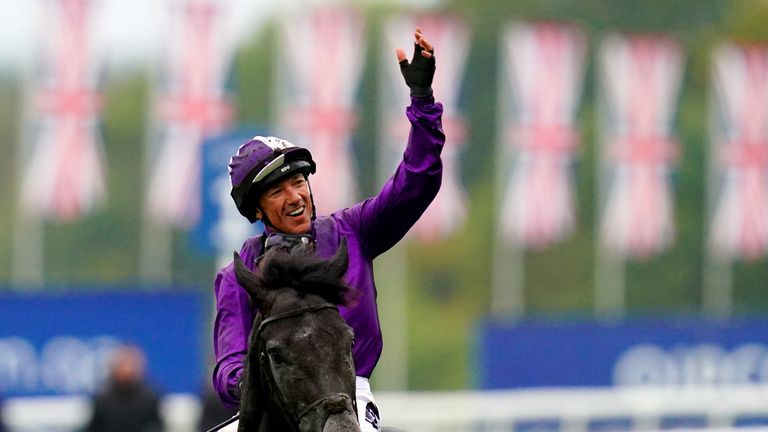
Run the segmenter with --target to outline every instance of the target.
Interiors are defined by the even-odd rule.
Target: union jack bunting
[[[459,179],[458,158],[465,142],[466,132],[465,120],[459,107],[459,92],[468,52],[469,32],[467,25],[457,17],[448,15],[429,15],[409,16],[403,15],[390,18],[385,25],[386,48],[382,50],[383,62],[381,69],[385,75],[382,90],[382,133],[381,154],[386,163],[382,165],[382,176],[391,177],[397,164],[401,160],[410,129],[410,124],[405,115],[405,108],[410,104],[409,91],[400,72],[395,55],[395,48],[404,48],[410,62],[413,51],[414,31],[418,27],[435,48],[436,62],[438,70],[434,79],[433,88],[436,99],[444,105],[443,127],[446,134],[446,142],[442,154],[444,171],[441,188],[437,196],[408,235],[424,242],[434,241],[450,235],[465,224],[467,195]]]
[[[186,229],[197,221],[200,211],[200,169],[201,146],[205,138],[222,132],[230,126],[235,114],[234,97],[225,86],[233,52],[232,42],[226,36],[224,2],[194,0],[172,4],[161,81],[157,86],[153,106],[153,127],[157,133],[150,152],[151,171],[147,187],[147,210],[154,221]]]
[[[717,254],[725,257],[752,260],[764,255],[768,247],[768,45],[741,46],[726,44],[715,51],[713,70],[715,114],[712,139],[712,166],[714,175],[713,208],[710,233],[711,246]]]
[[[599,63],[601,74],[602,105],[601,116],[602,123],[601,174],[600,190],[602,209],[600,232],[602,246],[625,257],[646,258],[663,250],[670,245],[674,238],[673,215],[673,192],[669,180],[673,164],[678,156],[678,145],[672,136],[671,129],[682,72],[683,60],[681,49],[676,41],[662,35],[614,35],[607,37],[601,45]]]
[[[572,231],[575,221],[571,166],[579,143],[579,134],[575,121],[582,85],[585,56],[587,47],[585,35],[578,27],[557,23],[542,22],[538,23],[516,23],[507,28],[502,39],[502,66],[500,88],[501,126],[501,139],[507,144],[500,149],[501,184],[505,186],[499,214],[500,230],[506,238],[530,248],[544,248],[564,238]]]
[[[105,199],[105,166],[101,138],[98,128],[102,109],[101,76],[103,65],[95,44],[94,17],[96,2],[91,0],[51,0],[46,2],[44,27],[40,34],[43,38],[43,54],[38,75],[32,84],[31,95],[31,118],[27,121],[34,126],[34,138],[21,183],[21,205],[25,211],[38,214],[59,222],[72,221],[97,207]]]
[[[351,149],[352,136],[357,124],[356,102],[355,98],[364,62],[363,18],[350,8],[331,8],[314,9],[294,15],[287,16],[281,27],[282,32],[276,103],[278,110],[277,122],[282,135],[297,145],[308,148],[317,164],[317,174],[311,180],[313,195],[318,212],[327,213],[353,204],[356,199],[355,177]]]

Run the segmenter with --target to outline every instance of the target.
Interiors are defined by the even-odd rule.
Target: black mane
[[[310,248],[299,246],[289,249],[276,248],[268,251],[259,266],[260,270],[256,275],[260,285],[268,289],[276,289],[284,287],[290,287],[301,293],[317,295],[334,304],[349,306],[354,302],[357,292],[341,280],[347,269],[348,263],[346,241],[343,241],[332,260],[319,258]]]

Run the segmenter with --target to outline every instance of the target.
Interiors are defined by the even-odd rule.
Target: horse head
[[[238,282],[248,293],[259,314],[253,325],[242,383],[240,431],[285,431],[290,430],[302,432],[329,431],[359,431],[355,402],[355,371],[351,353],[354,334],[339,313],[338,305],[348,305],[353,299],[355,292],[342,281],[348,265],[346,241],[341,246],[333,258],[326,260],[319,258],[305,248],[270,251],[260,263],[258,273],[249,270],[235,253],[235,271]]]

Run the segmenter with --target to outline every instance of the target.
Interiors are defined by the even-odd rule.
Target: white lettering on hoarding
[[[102,384],[107,372],[107,364],[111,350],[120,343],[117,339],[107,336],[102,336],[86,339],[69,336],[59,336],[46,341],[39,351],[28,340],[18,337],[0,338],[0,392],[4,394],[24,394],[47,393],[67,394],[74,393],[92,393]]]
[[[768,383],[768,349],[764,344],[754,343],[746,343],[738,346],[729,351],[716,344],[678,345],[668,350],[652,344],[644,344],[633,346],[621,355],[614,365],[613,374],[614,385],[706,386],[760,384]]]
[[[5,394],[13,389],[20,388],[34,388],[37,384],[38,369],[37,368],[37,355],[32,344],[22,338],[14,337],[0,339],[0,393]]]

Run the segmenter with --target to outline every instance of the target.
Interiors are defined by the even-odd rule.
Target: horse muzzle
[[[301,432],[360,432],[357,415],[353,401],[347,394],[341,393],[336,393],[327,396],[315,402],[302,411],[300,417],[299,428]]]

